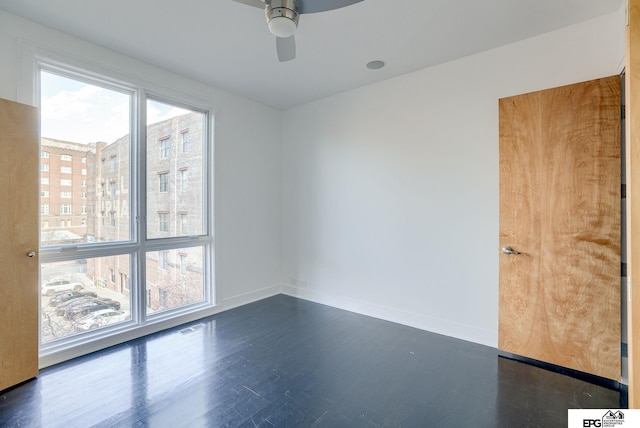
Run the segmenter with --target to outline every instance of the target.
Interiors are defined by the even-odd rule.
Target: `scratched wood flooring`
[[[0,427],[9,427],[427,427],[567,427],[567,408],[617,408],[625,405],[626,394],[498,356],[496,349],[466,342],[286,296],[279,295],[210,317],[194,323],[143,338],[42,370],[37,379],[0,394]]]

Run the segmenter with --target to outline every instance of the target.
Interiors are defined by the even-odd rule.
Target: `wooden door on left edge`
[[[620,287],[620,185],[621,181],[620,118],[620,76],[612,77],[506,98],[500,100],[500,245],[502,249],[499,266],[499,350],[618,381],[621,374]]]
[[[38,266],[39,166],[38,112],[36,108],[6,100],[0,98],[0,196],[1,206],[0,214],[0,391],[37,376],[38,371],[38,323],[39,305]]]

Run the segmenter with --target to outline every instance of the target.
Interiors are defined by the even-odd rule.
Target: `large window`
[[[50,181],[67,189],[48,193],[47,204],[41,208],[41,350],[63,349],[95,337],[116,334],[212,305],[212,275],[210,271],[212,246],[209,176],[211,177],[210,146],[207,142],[209,117],[206,111],[148,96],[143,89],[42,64],[40,70],[41,140],[41,192],[47,192]],[[188,237],[186,221],[189,212]],[[188,141],[184,130],[189,129]]]

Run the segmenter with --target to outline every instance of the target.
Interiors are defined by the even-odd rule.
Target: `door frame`
[[[627,9],[626,43],[625,64],[625,120],[626,184],[627,196],[626,203],[627,253],[627,326],[628,362],[628,396],[629,408],[640,408],[640,341],[637,337],[640,333],[640,296],[640,281],[636,276],[640,276],[640,121],[640,0],[628,0]]]

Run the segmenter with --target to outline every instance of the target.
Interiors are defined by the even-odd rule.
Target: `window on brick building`
[[[159,262],[158,264],[159,268],[164,270],[168,269],[169,264],[168,262],[168,258],[169,254],[168,251],[163,251],[159,252]]]
[[[162,213],[158,213],[158,217],[159,231],[162,232],[168,232],[169,230],[169,214],[165,212],[160,212]]]
[[[163,192],[168,192],[169,174],[167,173],[160,173],[159,175],[158,173],[159,181],[159,191],[165,193]]]
[[[189,148],[189,134],[188,130],[184,130],[181,134],[181,138],[182,152],[184,153],[188,152]]]
[[[180,171],[180,188],[185,191],[188,187],[188,169],[186,168],[182,168],[178,171]]]
[[[160,153],[159,155],[161,159],[164,159],[169,157],[169,153],[170,147],[169,148],[170,139],[168,137],[160,139],[159,144]]]
[[[189,233],[188,228],[188,222],[187,213],[183,212],[181,213],[180,214],[180,231],[182,235],[186,235]]]

